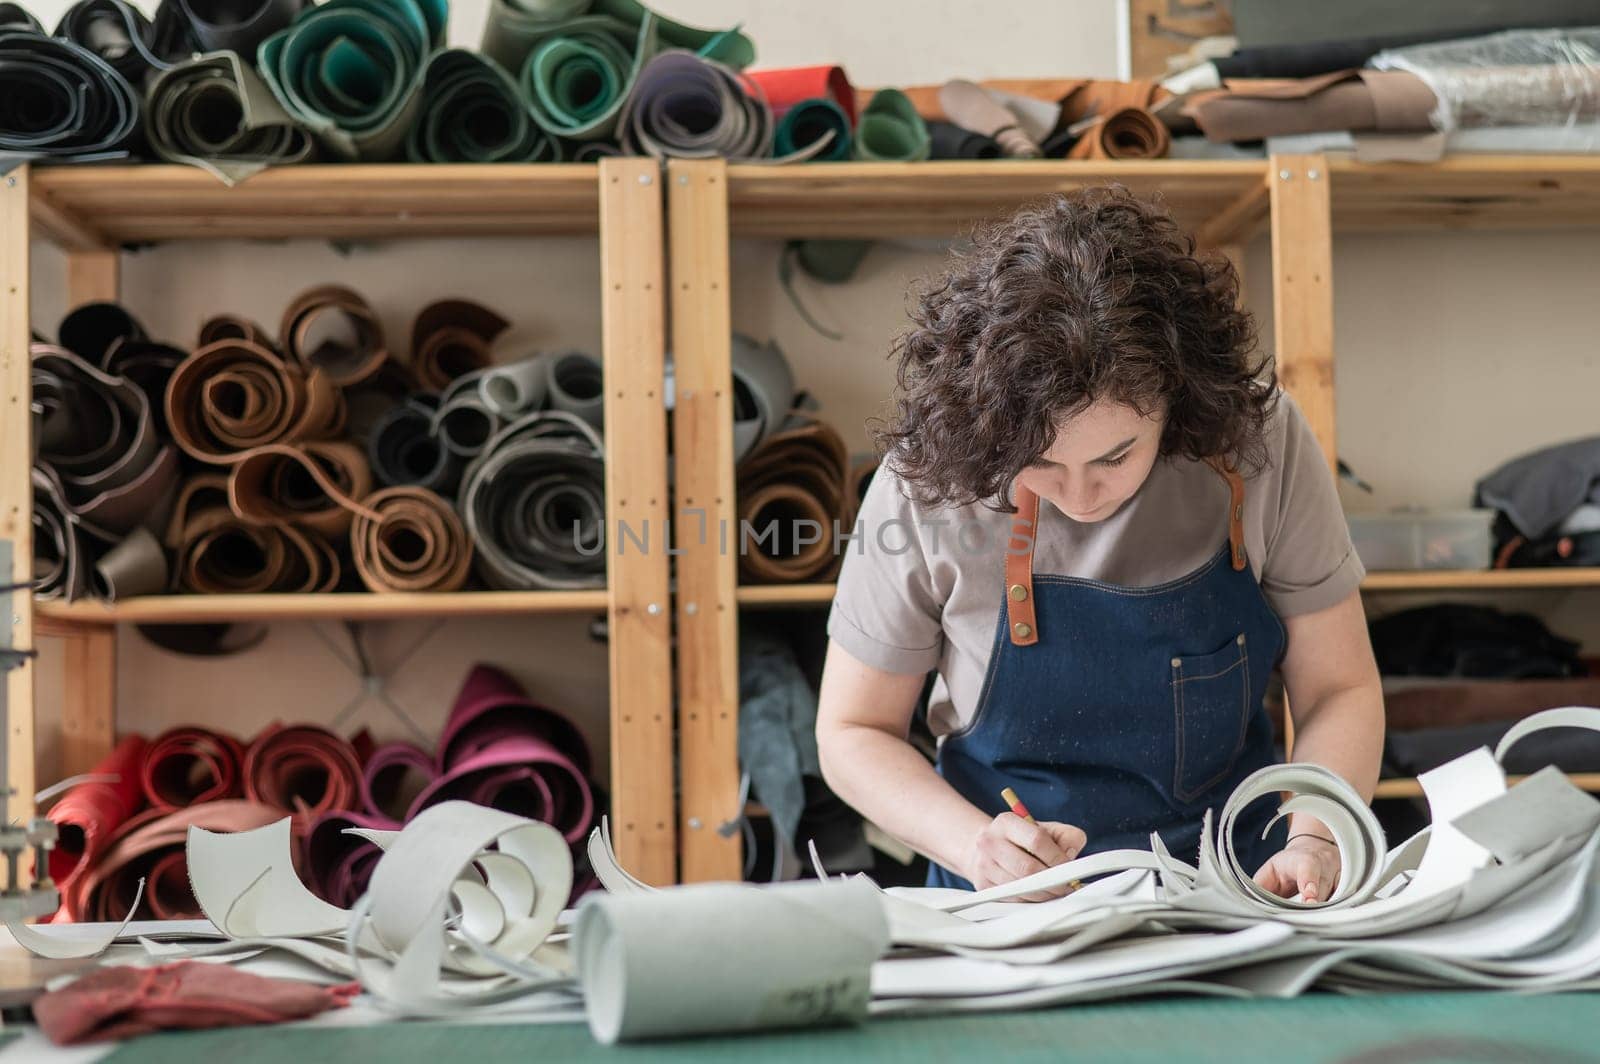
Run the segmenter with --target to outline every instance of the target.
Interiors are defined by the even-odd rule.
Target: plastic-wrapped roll
[[[871,968],[889,949],[889,928],[878,889],[867,881],[851,880],[758,886],[738,884],[698,884],[657,892],[589,895],[578,908],[574,947],[591,1033],[603,1044],[658,1037],[864,1021],[871,995]],[[675,977],[689,954],[718,958],[690,980]]]
[[[882,161],[918,161],[928,159],[931,148],[926,124],[908,97],[897,89],[883,89],[874,93],[861,115],[856,129],[853,154],[856,159]]]
[[[853,511],[847,500],[848,452],[837,432],[823,422],[807,419],[770,437],[737,467],[736,478],[741,535],[749,538],[739,546],[740,573],[749,582],[770,583],[800,582],[821,579],[838,564],[833,547],[833,522],[845,523]]]
[[[493,342],[510,325],[503,317],[488,308],[469,300],[447,299],[430,304],[417,314],[411,329],[411,366],[421,386],[427,390],[444,392],[458,378],[489,367]]]
[[[224,733],[196,727],[178,727],[164,732],[148,745],[138,777],[145,797],[154,809],[166,811],[242,796],[243,792],[241,769],[244,751],[238,740]]]
[[[570,352],[544,359],[547,374],[546,392],[549,406],[553,409],[579,417],[597,430],[603,429],[603,369],[598,359],[581,352]]]
[[[477,569],[490,586],[505,589],[573,589],[603,586],[606,572],[605,542],[604,456],[601,438],[586,422],[564,412],[531,413],[498,432],[464,474],[458,505],[477,553]]]
[[[295,525],[333,539],[345,534],[358,514],[376,520],[377,513],[354,502],[371,493],[371,475],[364,453],[354,445],[343,441],[322,441],[293,446],[276,444],[254,449],[242,455],[229,474],[229,503],[234,512],[245,520],[264,525]]]
[[[356,570],[367,589],[374,592],[446,592],[461,589],[469,574],[473,553],[464,525],[447,501],[423,487],[395,487],[383,489],[363,499],[363,506],[377,515],[375,519],[357,514],[351,526],[352,551]]]
[[[361,767],[351,743],[315,725],[275,726],[260,734],[247,748],[241,770],[247,799],[280,809],[294,811],[297,828],[307,831],[317,814],[353,807],[360,789]]]
[[[431,55],[423,72],[421,110],[407,137],[406,155],[413,162],[550,162],[562,159],[561,143],[535,124],[510,75],[491,58],[463,49],[448,49]]]
[[[206,463],[227,464],[252,448],[274,443],[322,439],[338,434],[345,422],[346,410],[343,398],[329,376],[318,368],[306,373],[267,348],[246,340],[222,339],[198,349],[173,372],[166,397],[167,420],[175,441],[185,452]]]
[[[257,74],[234,52],[221,52],[197,57],[173,66],[155,77],[147,97],[147,135],[153,151],[164,160],[203,168],[230,186],[271,166],[304,162],[313,156],[314,144],[309,134],[283,109]]]
[[[290,26],[264,39],[256,52],[257,68],[285,110],[316,137],[329,152],[345,160],[382,161],[394,158],[403,149],[404,139],[421,106],[421,73],[427,57],[442,43],[447,15],[447,0],[330,0],[302,12]]]
[[[278,334],[287,357],[299,363],[308,372],[322,369],[337,387],[350,387],[372,377],[389,357],[380,321],[365,300],[353,290],[337,285],[325,285],[308,290],[296,297],[285,311]]]
[[[103,59],[72,41],[24,31],[0,30],[0,69],[7,69],[6,109],[0,117],[0,154],[83,159],[126,158],[138,132],[140,121],[139,97],[128,81]]]

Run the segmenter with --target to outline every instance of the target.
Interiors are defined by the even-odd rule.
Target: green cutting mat
[[[1284,1001],[1177,999],[984,1016],[878,1021],[860,1028],[653,1043],[608,1049],[594,1043],[582,1025],[551,1026],[406,1024],[364,1028],[246,1028],[149,1036],[124,1045],[106,1059],[111,1064],[171,1064],[176,1061],[211,1061],[229,1064],[445,1064],[454,1060],[482,1064],[613,1059],[635,1064],[651,1062],[846,1061],[971,1064],[1101,1061],[1134,1064],[1265,1061],[1293,1064],[1477,1064],[1574,1064],[1600,1061],[1600,995],[1524,996],[1464,992],[1354,997],[1315,995]]]

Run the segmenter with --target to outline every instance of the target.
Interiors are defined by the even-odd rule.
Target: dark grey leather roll
[[[449,449],[434,429],[434,420],[438,407],[438,396],[425,393],[412,396],[391,408],[375,425],[368,439],[368,454],[373,474],[378,483],[386,487],[414,485],[428,488],[447,498],[454,496],[465,462],[462,457]]]
[[[59,345],[92,363],[102,364],[108,349],[119,340],[144,339],[146,335],[143,325],[118,303],[107,301],[95,301],[79,305],[68,313],[58,328]]]
[[[113,159],[127,157],[139,131],[140,111],[138,96],[129,81],[98,56],[72,41],[43,36],[33,31],[0,31],[0,71],[5,71],[5,92],[0,94],[0,156],[90,159]]]
[[[583,352],[568,352],[551,357],[548,361],[547,393],[549,408],[577,416],[598,430],[603,428],[603,370],[599,360]]]
[[[168,161],[201,167],[231,186],[268,167],[306,161],[313,156],[314,144],[310,134],[290,117],[256,73],[234,52],[216,52],[179,63],[154,77],[146,101],[146,129],[152,151]]]
[[[184,15],[168,0],[160,5],[154,22],[124,0],[78,0],[63,14],[52,36],[71,40],[100,56],[133,85],[139,86],[152,74],[166,69],[195,50],[195,43]]]
[[[308,4],[309,0],[178,0],[201,49],[207,51],[231,50],[247,57],[253,57],[257,46],[269,35],[287,26]]]

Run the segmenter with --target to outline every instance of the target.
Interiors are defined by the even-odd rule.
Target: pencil
[[[1012,813],[1031,823],[1038,823],[1013,789],[1009,787],[1004,787],[1001,792],[1002,799],[1007,805]],[[1068,885],[1069,891],[1075,891],[1081,888],[1081,881],[1074,880]]]

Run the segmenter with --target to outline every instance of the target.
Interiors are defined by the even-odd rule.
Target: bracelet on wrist
[[[1307,837],[1314,838],[1337,847],[1337,842],[1334,840],[1314,832],[1302,832],[1291,834],[1286,841],[1285,846],[1292,842],[1298,838]]]

